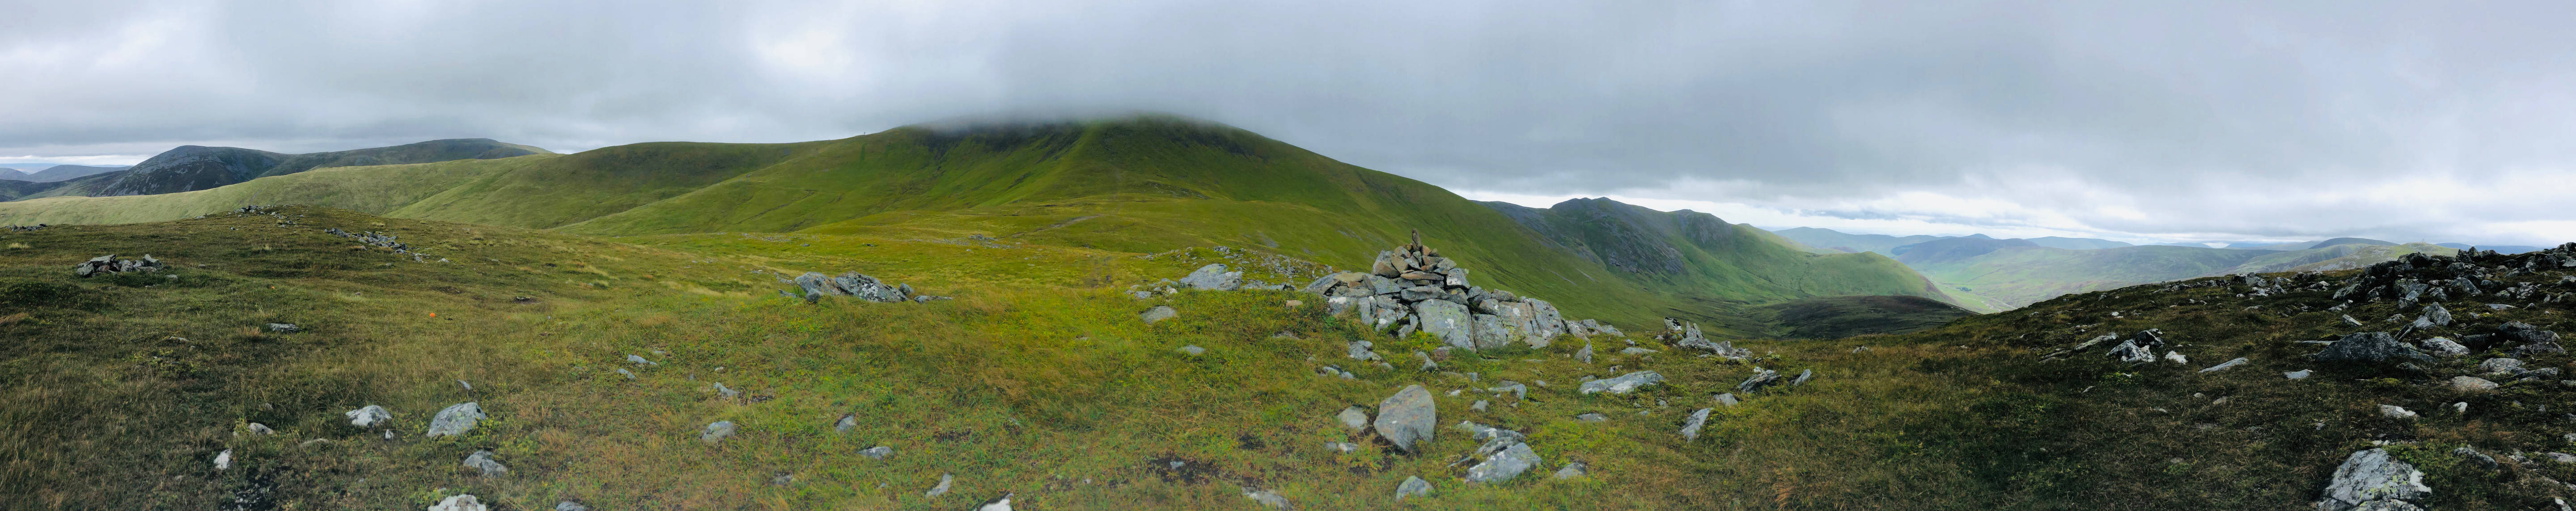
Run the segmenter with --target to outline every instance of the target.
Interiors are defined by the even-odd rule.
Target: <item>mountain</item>
[[[71,165],[57,165],[31,173],[19,180],[39,183],[60,181],[97,174],[128,169],[131,166],[93,166]]]
[[[2449,248],[2463,250],[2474,248],[2483,251],[2492,251],[2502,254],[2515,254],[2540,251],[2546,249],[2543,247],[2508,245],[2476,246],[2460,243],[2438,243],[2434,245]]]
[[[2398,243],[2365,238],[2351,237],[2339,237],[2318,242],[2307,247],[2312,249],[2329,247],[2339,245],[2355,244],[2370,245],[2399,245]]]
[[[2000,308],[2014,308],[2065,294],[2216,275],[2353,269],[2415,253],[2450,256],[2458,251],[2428,244],[2380,245],[2347,243],[2312,249],[2289,251],[2151,245],[2093,250],[2072,250],[2033,246],[1997,247],[1965,257],[1898,258],[1944,287],[1994,300]]]
[[[1890,251],[1893,247],[1937,240],[1945,237],[1926,235],[1896,236],[1872,234],[1849,234],[1822,228],[1800,227],[1773,231],[1783,237],[1811,247],[1847,253],[1874,252],[1884,255],[1893,255]]]
[[[2085,238],[2052,237],[2027,238],[2027,240],[2039,246],[2055,248],[2084,250],[2089,249],[2101,249],[2134,246],[2129,243],[2109,240]]]
[[[396,146],[316,153],[289,154],[230,147],[181,146],[154,156],[130,168],[67,179],[60,186],[22,198],[58,196],[108,196],[153,195],[210,189],[262,177],[293,174],[317,168],[435,162],[471,159],[492,159],[550,153],[540,148],[477,138],[436,140]]]
[[[2010,247],[2038,247],[2034,242],[2022,239],[1996,239],[1980,234],[1961,237],[1948,238],[1892,248],[1897,260],[1912,266],[1917,266],[1966,259]]]
[[[54,197],[0,204],[0,223],[128,223],[191,217],[256,203],[330,206],[395,217],[542,229],[585,235],[646,236],[752,232],[995,240],[1149,254],[1196,246],[1246,247],[1342,267],[1365,267],[1379,251],[1408,239],[1412,230],[1475,270],[1478,284],[1551,300],[1571,314],[1646,325],[1668,316],[1700,320],[1721,331],[1757,336],[1766,331],[1751,306],[1815,296],[1891,294],[1945,296],[1912,271],[1877,256],[1831,257],[1802,253],[1795,242],[1699,213],[1661,213],[1616,203],[1590,203],[1569,215],[1526,223],[1427,183],[1347,164],[1233,127],[1171,116],[1148,115],[1105,120],[910,126],[845,139],[781,144],[644,143],[563,154],[283,172],[256,171],[261,153],[216,152],[198,159],[199,174],[267,176],[209,189],[143,197]],[[1543,236],[1532,225],[1562,230]]]

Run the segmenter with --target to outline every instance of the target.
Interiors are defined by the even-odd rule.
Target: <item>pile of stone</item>
[[[351,238],[366,246],[389,249],[396,253],[409,253],[410,247],[397,241],[397,237],[389,234],[368,231],[353,233],[336,228],[327,228],[322,231],[335,236],[346,238]]]
[[[1418,230],[1412,243],[1379,253],[1369,272],[1341,272],[1321,277],[1301,289],[1305,292],[1326,296],[1330,313],[1355,312],[1360,320],[1378,329],[1395,328],[1399,337],[1418,331],[1431,334],[1450,346],[1469,349],[1493,349],[1518,343],[1544,348],[1558,335],[1618,334],[1617,330],[1592,320],[1568,321],[1549,302],[1470,284],[1468,270],[1420,243]]]
[[[85,278],[98,274],[132,272],[156,272],[168,266],[148,254],[139,259],[118,259],[112,254],[91,259],[75,265],[75,275]]]
[[[1731,346],[1731,341],[1713,342],[1704,337],[1695,322],[1686,322],[1673,318],[1664,318],[1668,331],[1657,338],[1670,341],[1674,346],[1697,349],[1707,351],[1716,356],[1739,362],[1748,360],[1754,355],[1750,349]]]
[[[783,276],[777,277],[785,282],[798,285],[803,291],[802,298],[810,303],[818,301],[825,296],[848,296],[874,302],[925,302],[946,297],[917,295],[912,287],[907,284],[890,285],[879,279],[850,270],[836,277],[816,272],[807,272],[791,280]]]

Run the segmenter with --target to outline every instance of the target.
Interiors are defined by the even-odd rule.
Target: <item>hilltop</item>
[[[166,194],[215,188],[263,177],[292,174],[319,168],[505,158],[536,154],[552,154],[540,148],[477,138],[436,140],[396,146],[316,153],[289,154],[230,147],[181,146],[159,154],[132,167],[91,171],[96,168],[73,169],[59,174],[64,177],[29,182],[50,182],[54,185],[21,193],[10,200],[65,196],[99,197]],[[62,166],[47,170],[48,174],[71,166]]]

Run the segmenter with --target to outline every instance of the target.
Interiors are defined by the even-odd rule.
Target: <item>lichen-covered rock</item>
[[[388,410],[378,405],[368,405],[359,409],[344,412],[344,416],[348,417],[352,426],[369,427],[391,420],[391,415]]]
[[[1417,452],[1416,444],[1431,440],[1435,435],[1437,412],[1432,394],[1420,385],[1410,385],[1380,402],[1378,408],[1379,414],[1373,425],[1379,435],[1405,452]]]
[[[461,495],[450,496],[443,499],[435,505],[428,507],[426,511],[488,511],[488,507],[483,504],[474,496],[470,494],[459,494]]]
[[[1400,484],[1396,492],[1396,500],[1400,501],[1408,497],[1422,496],[1427,498],[1432,492],[1433,488],[1428,482],[1417,476],[1410,476]]]
[[[1223,291],[1232,291],[1242,286],[1242,272],[1238,271],[1229,272],[1224,264],[1209,264],[1180,279],[1179,282],[1193,289]]]
[[[1140,319],[1144,322],[1150,324],[1165,320],[1171,319],[1177,316],[1177,311],[1171,307],[1167,306],[1157,306],[1139,314]]]
[[[734,422],[726,420],[709,423],[701,433],[701,441],[712,444],[719,442],[737,433],[738,427]]]
[[[1756,367],[1754,374],[1737,386],[1736,392],[1750,395],[1763,388],[1781,383],[1781,376],[1775,371]]]
[[[1658,384],[1664,381],[1665,377],[1654,371],[1637,371],[1614,378],[1594,380],[1582,383],[1578,391],[1582,394],[1591,394],[1605,392],[1616,394],[1626,394],[1641,388]]]
[[[1473,333],[1470,314],[1465,306],[1443,300],[1425,300],[1413,304],[1412,310],[1421,331],[1430,334],[1449,346],[1471,349],[1479,348]]]
[[[1685,424],[1681,430],[1681,434],[1686,441],[1695,440],[1698,433],[1705,424],[1714,408],[1703,408],[1696,411],[1686,420]]]
[[[2458,376],[2449,380],[2447,385],[2452,391],[2468,393],[2481,392],[2495,389],[2499,385],[2492,381],[2472,376]]]
[[[462,466],[479,470],[482,477],[496,477],[506,475],[509,470],[506,466],[493,458],[494,453],[489,450],[477,450],[462,461]]]
[[[2362,332],[2347,335],[2331,344],[2323,351],[2313,356],[2314,360],[2375,363],[2397,359],[2423,361],[2433,360],[2415,348],[2398,341],[2395,337],[2385,332]]]
[[[425,434],[428,437],[436,437],[461,435],[473,429],[481,419],[486,417],[475,401],[450,406],[436,414]]]
[[[1508,447],[1486,457],[1484,461],[1469,468],[1466,478],[1470,482],[1491,484],[1507,481],[1537,466],[1543,460],[1524,443],[1515,442]]]
[[[1369,417],[1365,409],[1355,405],[1346,408],[1337,414],[1336,418],[1341,426],[1355,434],[1366,431],[1369,427]]]
[[[2410,464],[2396,459],[2386,450],[2374,448],[2353,453],[2335,471],[2324,491],[2324,499],[2315,505],[2321,511],[2348,511],[2374,505],[2381,509],[2414,509],[2413,502],[2431,495],[2433,490],[2423,484],[2423,474]]]

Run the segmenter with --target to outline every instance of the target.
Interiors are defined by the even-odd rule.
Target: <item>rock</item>
[[[1396,491],[1396,500],[1400,501],[1406,498],[1415,496],[1428,497],[1432,492],[1433,488],[1428,482],[1417,476],[1410,476],[1400,484]]]
[[[1150,324],[1165,320],[1171,319],[1177,316],[1177,311],[1168,306],[1157,306],[1143,312],[1139,316],[1145,323]]]
[[[624,368],[618,368],[614,370],[626,379],[633,380],[637,378],[636,374]]]
[[[1010,500],[1014,493],[1006,491],[999,497],[994,500],[988,501],[977,508],[977,511],[1012,511]]]
[[[1724,393],[1713,396],[1713,400],[1724,406],[1736,406],[1741,402],[1731,393]]]
[[[462,466],[479,470],[482,477],[496,477],[508,474],[508,468],[493,458],[494,452],[487,450],[477,450],[462,461]]]
[[[843,293],[860,299],[874,302],[889,303],[915,301],[911,289],[908,285],[889,285],[876,278],[853,271],[831,278],[829,282]]]
[[[1637,371],[1614,378],[1595,380],[1584,382],[1579,389],[1579,394],[1592,394],[1602,392],[1617,394],[1626,394],[1641,388],[1661,383],[1666,378],[1654,371]]]
[[[720,382],[714,382],[710,387],[721,399],[733,399],[739,397],[739,391],[731,389]]]
[[[361,427],[370,427],[378,424],[385,423],[391,419],[391,414],[384,408],[378,405],[368,405],[359,409],[344,412],[344,416],[350,419],[350,425]]]
[[[2381,404],[2377,406],[2384,417],[2406,420],[2412,420],[2418,418],[2418,414],[2398,406]]]
[[[1621,350],[1619,354],[1626,355],[1640,355],[1658,353],[1658,351],[1639,347],[1629,347]]]
[[[1371,350],[1373,343],[1369,341],[1361,340],[1356,340],[1346,344],[1346,356],[1351,359],[1367,361],[1368,360],[1377,360],[1383,357]]]
[[[554,508],[555,511],[591,511],[588,507],[573,501],[560,501]]]
[[[1680,432],[1686,441],[1695,440],[1698,433],[1705,423],[1713,408],[1703,408],[1694,412],[1686,421]]]
[[[2454,320],[2454,316],[2448,310],[2438,303],[2433,303],[2425,305],[2423,318],[2429,323],[2436,326],[2449,326]]]
[[[1589,422],[1601,422],[1607,420],[1607,416],[1600,413],[1584,413],[1575,417],[1577,420]]]
[[[840,433],[847,433],[857,425],[855,418],[855,414],[845,414],[835,423],[834,428],[835,432]]]
[[[1484,461],[1469,468],[1466,479],[1471,482],[1492,484],[1507,481],[1525,472],[1539,464],[1542,460],[1524,443],[1514,442],[1508,447],[1494,454],[1487,456]]]
[[[277,333],[294,333],[300,331],[300,327],[294,324],[276,323],[268,323],[264,325],[270,332]]]
[[[212,459],[212,464],[215,470],[219,471],[224,470],[228,470],[232,464],[232,449],[225,449]]]
[[[2508,310],[2516,308],[2515,306],[2504,304],[2490,303],[2485,306],[2494,311],[2499,311]]]
[[[630,363],[641,366],[658,366],[659,364],[648,360],[637,355],[631,354],[626,355],[626,360]]]
[[[2169,351],[2163,358],[2168,361],[2174,362],[2178,364],[2189,364],[2188,358],[2181,354],[2175,351]]]
[[[2448,387],[2453,391],[2466,393],[2479,392],[2495,389],[2498,385],[2492,381],[2472,376],[2457,376],[2448,381]]]
[[[2496,470],[2500,468],[2500,464],[2492,457],[2478,451],[2473,448],[2463,447],[2455,448],[2452,452],[2471,464],[2489,470]]]
[[[1527,389],[1526,385],[1508,380],[1501,380],[1499,385],[1485,389],[1486,391],[1497,393],[1498,396],[1505,393],[1511,394],[1517,399],[1526,399]]]
[[[2420,342],[2421,348],[2433,354],[2447,356],[2464,356],[2472,353],[2467,347],[2447,338],[2435,337]]]
[[[1427,300],[1414,303],[1411,312],[1416,315],[1420,330],[1433,336],[1449,346],[1476,350],[1478,346],[1472,331],[1472,319],[1465,306],[1443,300]]]
[[[2527,344],[2516,348],[2512,353],[2518,356],[2531,356],[2541,354],[2545,354],[2564,353],[2566,350],[2559,344],[2553,342],[2551,343],[2543,343]]]
[[[1204,353],[1206,349],[1193,345],[1187,345],[1176,350],[1190,356],[1198,356]]]
[[[712,444],[719,442],[733,435],[739,429],[734,422],[727,420],[720,420],[707,425],[701,435],[701,441]]]
[[[2522,360],[2511,358],[2491,358],[2481,362],[2477,369],[2482,374],[2502,374],[2519,372],[2524,365]]]
[[[2365,326],[2365,324],[2347,314],[2341,316],[2341,319],[2346,325],[2354,327],[2361,327]]]
[[[1324,445],[1327,450],[1339,453],[1348,453],[1355,452],[1358,448],[1357,444],[1346,442],[1325,442]]]
[[[479,502],[472,494],[461,494],[447,497],[435,505],[428,507],[426,511],[489,511],[488,507]]]
[[[1489,314],[1473,314],[1470,335],[1475,349],[1494,349],[1506,347],[1522,337],[1522,331],[1517,324],[1502,316]]]
[[[1336,418],[1343,427],[1355,434],[1366,431],[1369,426],[1369,416],[1363,407],[1354,405],[1346,408],[1337,414]]]
[[[803,289],[805,296],[809,297],[809,302],[815,296],[844,296],[848,294],[834,284],[829,276],[818,272],[807,272],[795,278],[794,282]]]
[[[2413,347],[2397,341],[2395,337],[2385,332],[2364,332],[2346,335],[2312,357],[2318,361],[2383,362],[2392,359],[2407,359],[2421,361],[2432,361],[2431,357],[2423,354]]]
[[[1588,472],[1586,464],[1579,462],[1574,462],[1567,464],[1554,473],[1553,477],[1559,480],[1580,478],[1586,476]]]
[[[943,473],[940,482],[934,487],[925,492],[925,496],[930,497],[935,497],[946,494],[950,491],[953,481],[953,475],[948,473]]]
[[[1274,509],[1292,509],[1290,502],[1282,496],[1270,491],[1246,487],[1242,489],[1246,497],[1263,506]]]
[[[2347,511],[2374,505],[2379,506],[2371,509],[2414,509],[2413,501],[2429,496],[2433,490],[2422,483],[2424,474],[2411,465],[2396,459],[2383,449],[2374,448],[2353,453],[2335,471],[2324,491],[2324,499],[2315,505],[2320,511]]]
[[[2205,373],[2219,371],[2238,366],[2248,362],[2248,358],[2239,357],[2217,365],[2200,370],[2199,372]]]
[[[1242,287],[1242,272],[1238,271],[1228,272],[1225,264],[1209,264],[1178,280],[1191,289],[1229,291]]]
[[[425,434],[426,437],[436,437],[461,435],[473,429],[481,419],[486,417],[479,408],[479,403],[469,402],[450,406],[435,415]]]
[[[1436,406],[1431,393],[1419,385],[1410,385],[1380,402],[1378,408],[1379,414],[1373,425],[1378,434],[1400,449],[1410,453],[1419,453],[1415,449],[1415,443],[1429,441],[1434,437],[1437,420]]]
[[[1737,386],[1737,392],[1749,395],[1762,388],[1777,384],[1781,381],[1780,375],[1775,371],[1756,367],[1754,374]]]
[[[1580,362],[1588,364],[1592,362],[1594,355],[1594,351],[1592,345],[1587,341],[1585,346],[1578,351],[1574,356]]]
[[[1800,386],[1811,380],[1813,376],[1812,369],[1804,370],[1796,377],[1790,380],[1788,385],[1792,387]]]
[[[251,422],[246,425],[245,429],[254,434],[259,435],[274,435],[276,431],[262,423]]]
[[[2304,379],[2308,377],[2313,373],[2309,370],[2301,370],[2297,371],[2287,372],[2283,373],[2287,379]]]
[[[2108,356],[2116,360],[2131,363],[2144,363],[2157,359],[2150,348],[2136,344],[2131,341],[2124,341],[2108,352]]]

